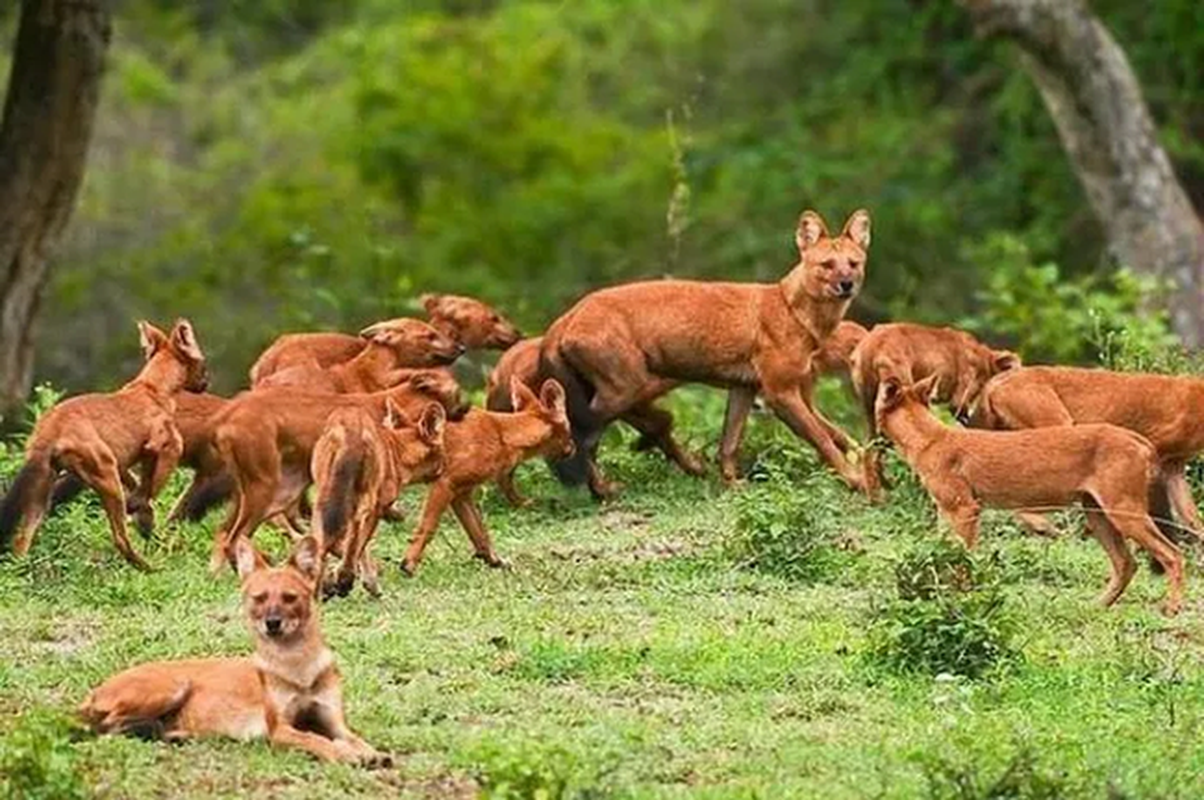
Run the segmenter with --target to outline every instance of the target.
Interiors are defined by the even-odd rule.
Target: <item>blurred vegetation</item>
[[[134,318],[193,317],[223,390],[236,388],[258,349],[284,329],[354,328],[369,320],[414,311],[417,292],[439,290],[478,294],[537,331],[587,288],[640,276],[676,275],[771,281],[791,265],[793,224],[802,208],[816,207],[836,226],[857,205],[872,209],[875,232],[868,285],[854,313],[869,322],[890,317],[966,323],[1034,358],[1087,358],[1100,327],[1163,323],[1140,314],[1151,288],[1114,276],[1097,226],[1036,91],[1006,48],[976,40],[965,14],[953,2],[794,0],[580,0],[571,4],[518,0],[197,0],[117,1],[114,47],[85,188],[43,308],[37,377],[75,390],[112,384],[136,367]],[[1093,5],[1127,49],[1178,171],[1198,206],[1204,194],[1204,6],[1196,0],[1167,0],[1151,5],[1099,0]],[[6,53],[14,25],[12,10],[0,14]]]

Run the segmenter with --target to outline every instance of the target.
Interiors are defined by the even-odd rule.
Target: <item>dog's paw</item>
[[[358,764],[367,769],[391,769],[394,765],[394,760],[390,754],[377,752],[374,752],[362,755]]]

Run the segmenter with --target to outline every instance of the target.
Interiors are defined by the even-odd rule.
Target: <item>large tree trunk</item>
[[[3,119],[0,123],[0,423],[11,416],[29,392],[32,374],[32,326],[48,273],[48,258],[70,216],[83,175],[111,28],[107,0],[23,0]]]
[[[1168,304],[1174,329],[1188,346],[1204,345],[1204,229],[1155,135],[1155,129],[1135,75],[1121,48],[1083,0],[958,0],[970,12],[980,33],[1013,41],[1020,48],[1022,65],[1037,85],[1092,206],[1105,229],[1115,257],[1136,271],[1172,281],[1174,289]]]

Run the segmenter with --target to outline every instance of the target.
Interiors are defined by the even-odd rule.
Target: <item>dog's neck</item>
[[[334,664],[334,654],[327,648],[315,622],[311,621],[310,628],[294,642],[281,644],[258,635],[254,660],[259,670],[275,679],[302,689],[310,689]]]
[[[374,341],[369,341],[367,346],[357,355],[349,361],[331,368],[332,373],[344,379],[351,378],[356,382],[356,391],[365,392],[372,392],[390,388],[397,383],[390,381],[391,374],[395,375],[399,366],[397,353],[391,348]]]
[[[884,415],[880,420],[881,428],[900,451],[903,457],[909,464],[933,443],[948,435],[949,429],[936,418],[928,408],[917,402],[906,402]]]
[[[162,348],[151,357],[137,375],[122,387],[121,391],[140,390],[147,392],[157,401],[162,404],[171,404],[171,398],[183,389],[187,376],[186,368],[168,349]]]
[[[780,297],[789,313],[811,338],[818,348],[832,333],[844,317],[851,300],[837,300],[813,297],[807,291],[804,283],[806,266],[800,263],[778,283]]]

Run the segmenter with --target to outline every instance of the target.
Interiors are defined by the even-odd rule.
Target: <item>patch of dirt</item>
[[[604,560],[611,562],[628,563],[662,560],[690,554],[699,548],[693,543],[681,540],[640,542],[618,551],[604,546],[591,547],[586,545],[569,547],[553,547],[549,552],[553,558],[578,564]]]

